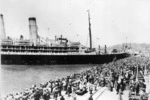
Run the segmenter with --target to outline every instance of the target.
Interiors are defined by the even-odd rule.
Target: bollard
[[[97,86],[95,85],[94,87],[94,91],[97,91]]]
[[[73,100],[77,100],[76,96],[73,96]]]
[[[92,90],[93,91],[91,87],[89,91],[90,91],[90,94],[92,94]]]
[[[76,95],[74,92],[72,96],[73,98],[73,100],[77,100]]]
[[[88,100],[93,100],[92,94],[91,94]]]
[[[60,99],[61,100],[65,100],[65,99],[62,95]]]
[[[122,100],[122,94],[120,90],[119,93],[119,100]]]

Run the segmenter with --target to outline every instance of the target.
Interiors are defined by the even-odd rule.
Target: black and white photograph
[[[0,76],[0,100],[150,100],[150,0],[0,0]]]

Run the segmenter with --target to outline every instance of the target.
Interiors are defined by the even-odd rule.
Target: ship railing
[[[1,52],[1,54],[16,54],[21,55],[19,54],[24,55],[95,55],[95,53],[78,53],[80,52],[74,53],[48,53],[34,52]]]

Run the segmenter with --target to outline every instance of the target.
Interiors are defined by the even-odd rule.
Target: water
[[[74,73],[79,73],[83,71],[87,70],[95,66],[96,65],[35,65],[37,66],[33,65],[1,65],[1,96],[4,96],[11,93],[14,93],[23,91],[28,88],[32,86],[32,84],[40,85],[38,84],[43,83],[44,83],[50,80],[51,79],[61,78]]]

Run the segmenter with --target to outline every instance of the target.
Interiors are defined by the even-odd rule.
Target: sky
[[[81,42],[84,46],[89,46],[88,18],[87,10],[90,10],[91,21],[92,39],[92,43],[94,47],[98,47],[98,45],[104,46],[105,44],[109,46],[127,42],[130,43],[150,43],[150,0],[0,0],[0,13],[2,13],[4,17],[5,27],[6,31],[6,35],[15,38],[19,38],[20,34],[24,36],[24,38],[29,39],[29,26],[28,17],[36,17],[38,28],[38,35],[47,38],[54,39],[55,35],[59,36],[62,35],[72,41],[77,41]]]

